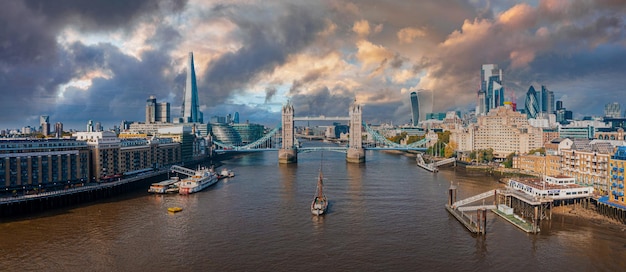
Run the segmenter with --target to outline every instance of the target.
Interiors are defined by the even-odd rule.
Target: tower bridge
[[[425,139],[406,145],[399,144],[391,141],[364,123],[362,119],[362,105],[354,103],[349,108],[349,117],[332,116],[296,117],[293,105],[288,103],[282,107],[282,122],[261,138],[244,146],[240,146],[214,141],[215,145],[221,149],[215,151],[222,152],[247,152],[278,151],[279,163],[287,164],[290,163],[297,163],[297,154],[306,152],[323,151],[341,152],[346,154],[346,161],[352,163],[361,163],[365,162],[365,150],[403,150],[426,151],[425,145],[430,141]],[[301,147],[295,136],[295,121],[348,121],[349,129],[349,141],[347,146],[321,147]],[[363,130],[369,136],[365,144],[363,140]]]

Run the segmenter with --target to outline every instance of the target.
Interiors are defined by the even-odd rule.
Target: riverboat
[[[218,181],[218,176],[212,168],[201,168],[203,169],[196,170],[194,175],[188,177],[182,180],[179,184],[179,194],[191,194],[202,190],[214,184]]]
[[[174,193],[178,192],[178,186],[180,181],[178,177],[172,177],[172,178],[165,181],[163,181],[151,184],[151,185],[148,190],[149,193],[162,194],[170,193]]]
[[[320,169],[317,185],[317,191],[313,201],[312,200],[311,207],[311,211],[313,215],[319,216],[325,213],[327,209],[328,205],[328,201],[326,197],[323,192],[323,174],[321,168]]]
[[[234,172],[231,170],[229,170],[225,168],[221,170],[219,175],[219,179],[227,178],[231,178],[235,176]]]

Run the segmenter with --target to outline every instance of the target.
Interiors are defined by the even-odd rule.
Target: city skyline
[[[613,102],[624,92],[626,64],[619,60],[626,59],[625,5],[619,1],[534,1],[518,4],[471,1],[466,3],[432,2],[407,3],[400,1],[353,2],[347,1],[297,2],[141,1],[113,5],[106,1],[52,3],[47,1],[26,0],[4,3],[0,19],[7,27],[0,34],[3,47],[0,64],[0,82],[3,98],[0,102],[0,127],[7,128],[38,124],[40,115],[49,116],[51,123],[62,122],[66,128],[84,128],[88,120],[100,121],[107,128],[123,120],[145,121],[145,100],[152,95],[172,106],[172,113],[181,113],[188,52],[194,52],[200,110],[207,116],[238,111],[253,123],[278,124],[281,106],[289,99],[299,115],[345,115],[353,99],[364,105],[363,119],[372,122],[410,123],[411,114],[410,92],[425,89],[433,92],[433,111],[470,110],[476,106],[476,93],[480,88],[480,69],[483,64],[496,64],[504,74],[505,99],[522,105],[529,86],[545,86],[555,93],[554,100],[559,100],[577,115],[602,115],[605,104]]]

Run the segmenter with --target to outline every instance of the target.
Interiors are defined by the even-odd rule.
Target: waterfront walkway
[[[7,204],[24,202],[30,200],[61,196],[74,194],[84,192],[106,188],[109,188],[137,181],[167,173],[169,171],[166,169],[131,177],[132,178],[121,179],[117,181],[102,183],[97,184],[59,190],[50,191],[34,194],[16,196],[12,197],[8,197],[0,198],[0,205]]]

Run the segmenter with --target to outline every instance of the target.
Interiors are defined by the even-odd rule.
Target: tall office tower
[[[410,95],[411,104],[412,114],[412,124],[413,126],[417,126],[419,121],[419,105],[418,96],[416,92],[411,92]]]
[[[558,111],[565,108],[563,108],[563,103],[560,99],[559,101],[556,101],[556,111]]]
[[[55,125],[55,138],[62,138],[63,128],[63,124],[61,122],[57,122]]]
[[[151,96],[147,99],[146,108],[146,124],[151,123],[171,123],[170,112],[170,104],[165,102],[161,103],[157,103],[155,96]]]
[[[41,115],[40,118],[41,131],[44,136],[46,136],[51,133],[50,132],[49,116],[45,115]]]
[[[621,116],[621,107],[619,103],[615,102],[611,103],[609,103],[605,105],[604,114],[605,117],[620,118]]]
[[[236,124],[239,124],[239,113],[237,112],[234,113],[234,118],[233,122]]]
[[[100,132],[104,130],[102,125],[101,122],[96,122],[95,128],[96,130],[96,132]]]
[[[537,95],[535,90],[533,86],[531,85],[526,95],[525,104],[526,113],[529,119],[530,118],[536,118],[538,113],[539,113],[539,103],[537,99]]]
[[[147,99],[146,104],[146,111],[145,116],[146,120],[145,122],[146,124],[155,123],[156,119],[156,98],[155,96],[151,96]]]
[[[550,114],[554,113],[554,93],[546,88],[546,87],[542,85],[541,88],[541,112],[545,113]]]
[[[189,51],[187,70],[186,87],[184,91],[184,99],[182,107],[183,113],[183,122],[188,123],[193,123],[198,122],[202,123],[202,114],[199,110],[198,99],[198,94],[195,71],[193,59],[193,53]]]
[[[93,122],[92,120],[89,120],[87,126],[87,132],[95,132]]]
[[[155,112],[156,112],[155,120],[156,122],[167,123],[171,123],[170,108],[170,103],[166,102],[161,102],[163,103],[157,103]]]
[[[478,108],[478,114],[485,115],[491,110],[503,105],[504,101],[504,91],[502,70],[495,64],[483,64],[481,71],[481,88],[478,94],[479,99]]]

